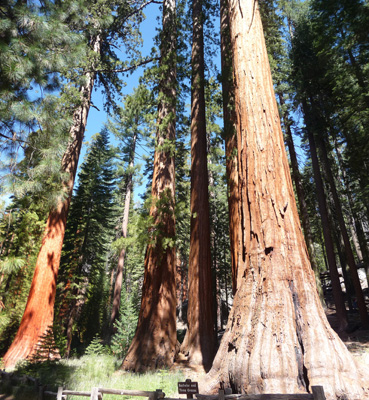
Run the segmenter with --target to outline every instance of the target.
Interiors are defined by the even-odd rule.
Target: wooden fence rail
[[[319,386],[312,386],[312,394],[250,394],[246,395],[236,394],[225,395],[223,390],[220,390],[218,395],[210,395],[194,394],[198,400],[326,400],[323,387]],[[89,397],[92,400],[102,400],[104,394],[110,394],[126,396],[139,396],[146,397],[150,400],[158,400],[162,399],[167,400],[182,400],[184,399],[172,398],[167,398],[161,390],[157,390],[154,392],[129,390],[111,389],[93,387],[90,392],[82,391],[77,391],[65,390],[61,387],[59,387],[57,395],[57,400],[66,400],[68,395],[81,396]]]
[[[62,387],[58,387],[58,393],[51,393],[45,392],[45,394],[53,394],[57,396],[57,400],[66,400],[68,395],[81,396],[88,397],[92,400],[97,400],[102,399],[104,394],[109,394],[125,396],[137,396],[146,397],[150,400],[157,400],[164,399],[165,395],[160,389],[153,391],[143,391],[131,390],[111,389],[94,387],[89,391],[78,391],[66,390]]]
[[[207,395],[197,394],[196,396],[198,400],[326,400],[323,387],[321,386],[312,386],[312,393],[298,394],[247,394],[249,395],[241,394],[233,394],[225,395],[223,390],[219,390],[219,395]],[[170,400],[166,398],[165,400]]]

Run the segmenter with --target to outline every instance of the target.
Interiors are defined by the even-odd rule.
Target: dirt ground
[[[348,349],[353,355],[356,360],[364,364],[369,368],[369,330],[364,330],[359,328],[357,329],[354,328],[360,326],[360,322],[358,313],[349,314],[349,320],[350,324],[353,328],[353,331],[350,333],[338,334],[342,340],[346,345]],[[337,327],[338,325],[335,310],[328,308],[326,312],[327,317],[333,329],[337,331]]]

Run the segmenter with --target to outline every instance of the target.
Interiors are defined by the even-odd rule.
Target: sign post
[[[198,386],[198,382],[192,382],[191,379],[188,379],[184,382],[178,382],[178,393],[181,394],[185,394],[187,395],[187,399],[193,399],[193,395],[199,393]]]

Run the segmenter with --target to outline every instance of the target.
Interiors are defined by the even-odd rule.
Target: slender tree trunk
[[[12,344],[3,358],[4,366],[8,368],[13,367],[18,360],[30,358],[35,352],[40,339],[53,323],[56,284],[68,212],[72,194],[79,157],[90,107],[91,96],[94,83],[94,74],[89,72],[86,75],[86,83],[80,90],[82,103],[75,111],[73,115],[73,123],[69,133],[70,137],[69,143],[62,160],[62,171],[67,174],[68,178],[64,185],[66,196],[65,200],[60,200],[55,209],[50,212],[47,222],[41,246],[36,263],[35,270],[25,310],[17,333]],[[91,47],[95,53],[100,53],[101,37],[97,36],[91,42]]]
[[[160,84],[160,101],[158,113],[158,127],[156,141],[152,187],[152,205],[149,213],[154,223],[151,228],[152,240],[147,248],[145,259],[145,269],[140,312],[136,332],[122,366],[124,370],[142,371],[159,368],[168,368],[173,364],[177,339],[176,334],[176,285],[175,281],[176,267],[176,261],[174,244],[175,230],[174,204],[175,186],[174,149],[175,139],[176,85],[176,31],[175,0],[165,0],[163,4],[163,28],[161,40],[161,56],[162,78]]]
[[[110,332],[112,333],[114,330],[114,322],[118,319],[119,315],[119,311],[121,299],[121,294],[123,278],[124,265],[126,252],[126,248],[123,247],[119,255],[118,262],[116,270],[116,276],[114,288],[112,310],[110,320]],[[123,213],[122,232],[122,237],[127,239],[127,232],[132,189],[133,189],[133,172],[130,172],[126,178],[125,189],[125,200]],[[137,132],[135,132],[132,139],[129,167],[129,171],[133,171],[135,151],[137,138]]]
[[[252,393],[293,393],[310,391],[312,385],[323,385],[328,400],[338,399],[340,395],[348,395],[350,400],[368,398],[362,387],[368,387],[367,377],[360,375],[353,359],[343,343],[330,327],[323,310],[317,293],[314,274],[311,268],[299,221],[271,77],[257,2],[250,0],[230,0],[231,33],[235,82],[235,98],[237,121],[242,244],[239,259],[238,287],[226,330],[212,368],[202,386],[208,390],[216,390],[221,384],[232,387],[235,392]]]
[[[216,347],[216,340],[214,328],[214,323],[211,265],[209,206],[208,183],[207,152],[204,82],[203,14],[202,7],[202,0],[193,0],[192,7],[193,24],[192,65],[191,118],[191,232],[190,239],[189,274],[188,329],[180,350],[188,356],[189,365],[202,365],[206,370],[210,369]]]
[[[312,112],[304,99],[303,103],[303,107],[306,120],[308,136],[310,151],[316,188],[320,214],[322,222],[322,226],[327,258],[332,285],[332,289],[334,301],[336,308],[337,317],[339,321],[339,330],[343,331],[348,327],[347,313],[344,301],[338,274],[331,232],[329,222],[326,198],[319,163],[313,131],[313,125],[311,121],[312,116]]]
[[[353,311],[352,302],[352,297],[354,293],[354,288],[353,290],[352,282],[349,275],[349,268],[347,262],[342,236],[338,226],[337,227],[337,222],[333,217],[331,210],[331,203],[327,208],[328,215],[330,226],[330,230],[332,234],[332,238],[336,248],[338,255],[341,267],[343,277],[346,291],[346,300],[350,311]]]
[[[354,202],[347,177],[343,166],[343,162],[342,157],[335,138],[335,148],[337,156],[339,166],[345,186],[350,210],[351,212],[353,223],[358,240],[359,244],[359,249],[358,256],[361,262],[363,260],[366,265],[366,273],[368,282],[369,284],[369,249],[361,223],[355,210]]]
[[[240,235],[239,228],[239,204],[238,181],[237,152],[237,134],[234,123],[235,122],[234,107],[234,92],[232,68],[232,56],[229,26],[228,7],[228,0],[221,0],[220,5],[221,43],[222,90],[223,100],[223,110],[224,132],[226,155],[226,169],[228,192],[229,224],[232,270],[232,290],[234,295],[237,289],[237,273]]]
[[[319,139],[319,146],[321,150],[323,163],[330,187],[337,217],[341,232],[344,244],[346,256],[349,267],[353,285],[355,290],[360,317],[363,328],[369,328],[369,318],[358,274],[354,257],[352,250],[343,215],[341,204],[338,195],[334,179],[328,158],[326,146],[323,139]]]

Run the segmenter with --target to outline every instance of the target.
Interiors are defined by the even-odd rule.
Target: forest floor
[[[359,329],[354,330],[350,333],[339,334],[340,338],[344,342],[348,349],[353,355],[356,360],[362,363],[367,365],[369,368],[369,330]],[[337,332],[338,323],[335,310],[327,307],[326,312],[327,318],[333,329]],[[349,313],[349,322],[352,327],[360,326],[360,321],[358,313]]]
[[[358,329],[360,322],[358,313],[349,313],[349,322],[351,327],[353,327],[352,332],[339,335],[349,350],[353,355],[356,361],[369,367],[369,330]],[[166,380],[167,374],[174,375],[177,373],[176,382],[191,378],[192,381],[200,381],[201,379],[206,373],[202,367],[194,367],[192,368],[188,366],[186,357],[182,354],[180,354],[178,359],[174,366],[163,376],[159,376],[160,373],[156,374],[151,378],[156,381],[160,381],[159,388]],[[335,310],[331,308],[326,308],[326,315],[333,329],[337,330],[338,325]],[[17,396],[6,394],[2,394],[0,391],[0,400],[30,400],[27,396]],[[76,364],[73,368],[71,365],[74,377],[82,367]],[[116,379],[120,380],[121,378],[119,371],[114,372],[115,368],[111,366],[113,375],[118,374]],[[102,365],[97,365],[96,361],[90,360],[96,368],[94,369],[100,370]],[[171,388],[168,392],[168,388],[164,388],[167,393],[171,392],[176,393],[176,388]],[[99,362],[106,363],[104,359]],[[145,377],[145,381],[147,381],[148,377]],[[81,362],[79,359],[75,362]],[[86,372],[81,374],[85,376]],[[82,364],[86,364],[85,360]],[[73,370],[76,367],[78,370]]]

